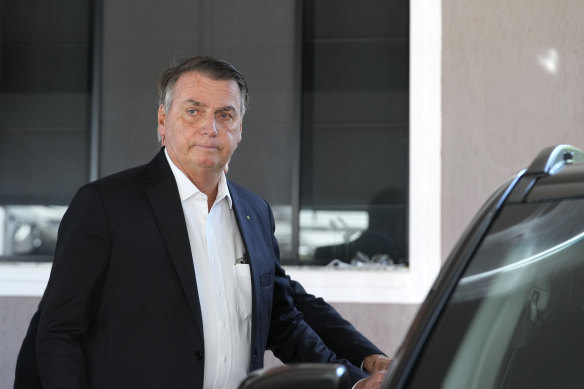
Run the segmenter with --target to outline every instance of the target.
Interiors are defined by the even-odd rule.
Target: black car
[[[450,255],[417,315],[381,388],[584,388],[584,153],[571,146],[561,145],[543,150],[530,166],[493,194],[471,223]],[[345,388],[340,378],[334,382],[328,381],[328,387]],[[330,372],[339,372],[336,366],[324,366]],[[303,367],[297,367],[295,378],[302,375]],[[306,377],[306,382],[315,379],[313,375]],[[251,379],[249,389],[255,383]]]

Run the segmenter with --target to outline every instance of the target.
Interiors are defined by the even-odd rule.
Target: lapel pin
[[[251,220],[250,216],[248,215],[246,216],[247,220]]]

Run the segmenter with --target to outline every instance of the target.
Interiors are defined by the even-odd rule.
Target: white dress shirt
[[[202,316],[204,337],[204,388],[237,388],[242,379],[247,375],[250,363],[251,335],[251,282],[249,264],[242,264],[237,260],[244,257],[245,250],[236,221],[232,205],[232,200],[227,186],[225,174],[221,176],[218,186],[218,192],[213,206],[208,210],[207,196],[198,189],[172,161],[165,149],[166,156],[176,180],[186,222],[193,260]]]

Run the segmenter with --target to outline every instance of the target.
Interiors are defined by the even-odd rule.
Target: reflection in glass
[[[406,262],[406,244],[405,205],[372,205],[365,211],[351,210],[339,211],[319,210],[302,210],[300,214],[300,227],[301,231],[299,251],[301,262],[311,261],[315,264],[324,265],[331,264],[335,265],[350,264],[358,266],[369,265],[385,265],[402,264]]]
[[[424,387],[424,381],[442,383],[439,387],[492,388],[552,388],[579,387],[584,380],[584,312],[584,202],[580,199],[551,203],[523,204],[507,205],[498,218],[465,272],[431,336],[409,387]]]
[[[299,253],[301,260],[317,256],[317,251],[331,247],[331,255],[323,258],[329,261],[338,257],[337,252],[340,253],[344,251],[343,247],[361,234],[360,233],[366,229],[369,222],[367,212],[350,210],[345,211],[317,210],[309,210],[305,209],[300,212],[300,242]]]
[[[271,207],[274,216],[275,228],[275,232],[274,234],[278,242],[282,264],[287,259],[293,257],[294,253],[292,239],[292,220],[293,214],[291,205],[275,205]]]
[[[63,206],[5,206],[0,208],[0,261],[13,261],[17,262],[28,261],[52,261],[60,222],[67,207]]]

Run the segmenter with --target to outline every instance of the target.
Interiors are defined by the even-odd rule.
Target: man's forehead
[[[180,76],[175,85],[175,94],[180,97],[183,103],[190,103],[202,106],[217,105],[224,105],[227,107],[235,104],[235,108],[240,108],[241,100],[241,92],[239,86],[235,80],[216,80],[197,72],[188,72]]]

